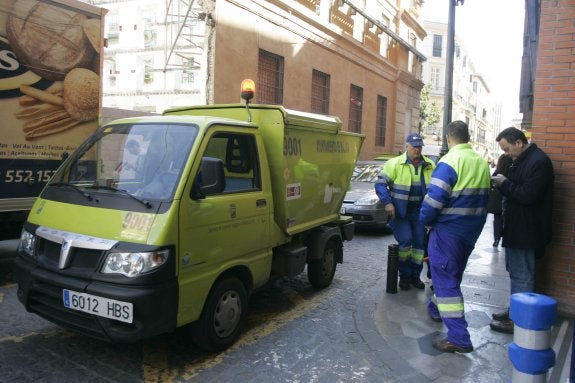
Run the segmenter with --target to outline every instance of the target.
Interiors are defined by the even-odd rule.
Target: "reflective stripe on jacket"
[[[382,172],[379,176],[375,186],[376,193],[383,204],[393,203],[396,217],[404,218],[407,213],[407,207],[409,202],[421,202],[427,192],[427,188],[430,182],[432,172],[435,167],[435,163],[423,155],[420,165],[417,170],[420,176],[415,183],[411,175],[416,171],[414,165],[408,157],[406,151],[404,153],[387,161],[384,166]]]
[[[490,174],[487,162],[472,149],[471,145],[467,143],[454,146],[449,151],[439,162],[437,167],[433,173],[428,191],[421,208],[420,219],[427,226],[431,225],[436,229],[444,230],[474,244],[481,232],[487,217],[486,209],[490,184]]]

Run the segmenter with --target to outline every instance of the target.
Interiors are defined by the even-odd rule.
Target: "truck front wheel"
[[[240,335],[247,310],[247,295],[246,290],[242,282],[238,279],[233,277],[220,280],[210,293],[200,318],[191,325],[191,336],[195,345],[209,352],[224,350],[233,344]]]
[[[308,279],[312,286],[319,288],[327,287],[331,282],[335,274],[337,262],[337,254],[342,251],[342,246],[336,241],[332,239],[326,243],[321,257],[317,259],[312,259],[308,261],[307,269]]]

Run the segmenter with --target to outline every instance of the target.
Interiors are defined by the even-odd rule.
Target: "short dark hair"
[[[514,144],[517,140],[521,140],[524,144],[528,143],[527,139],[524,133],[520,130],[514,127],[508,127],[500,132],[497,136],[496,139],[497,142],[504,138],[508,142]]]
[[[451,137],[455,141],[458,143],[468,143],[470,140],[470,138],[468,126],[465,122],[460,120],[450,122],[447,126],[447,135]]]

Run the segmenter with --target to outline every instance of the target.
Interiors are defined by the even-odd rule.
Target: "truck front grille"
[[[88,274],[97,271],[101,259],[106,251],[101,250],[80,248],[72,247],[69,262],[65,268],[73,269],[75,273]],[[42,265],[51,270],[58,270],[60,257],[62,246],[61,244],[39,237],[39,242],[37,250],[38,260]]]

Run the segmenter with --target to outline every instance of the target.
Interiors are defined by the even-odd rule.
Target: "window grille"
[[[261,49],[259,53],[258,74],[258,84],[259,90],[256,94],[257,103],[268,104],[283,104],[283,87],[284,65],[284,58]]]
[[[376,145],[381,146],[385,146],[386,127],[387,111],[387,98],[378,94],[377,101],[377,105],[376,128],[376,132],[375,137]]]
[[[329,105],[330,83],[330,75],[314,69],[312,72],[312,83],[311,106],[311,111],[315,113],[329,114]]]
[[[349,131],[359,133],[361,133],[362,112],[363,96],[363,90],[362,88],[352,84],[350,90],[350,98],[349,121]]]

